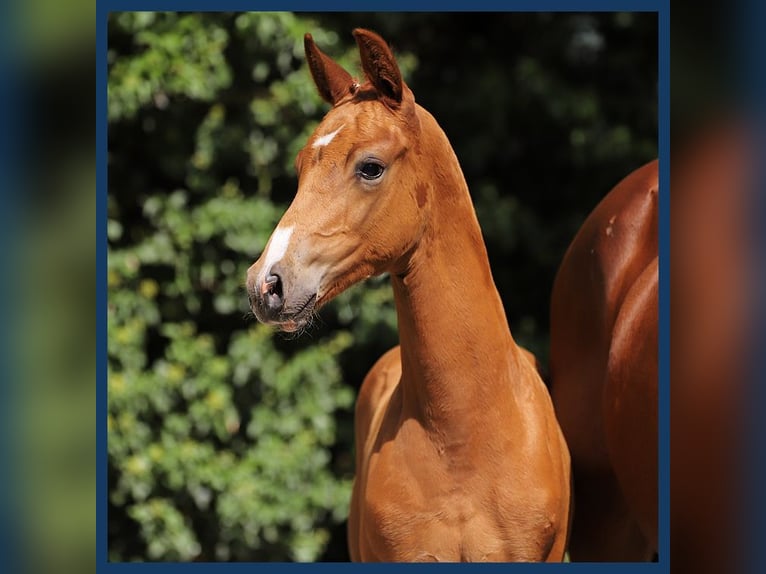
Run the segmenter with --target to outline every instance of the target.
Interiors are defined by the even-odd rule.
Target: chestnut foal
[[[306,57],[318,91],[332,107],[296,159],[299,182],[297,196],[274,231],[261,257],[248,269],[247,286],[252,309],[259,320],[291,332],[304,326],[315,310],[354,283],[389,271],[395,295],[400,344],[378,360],[364,380],[355,408],[356,470],[349,521],[349,548],[354,561],[560,561],[565,553],[570,513],[570,459],[547,391],[528,355],[514,342],[490,270],[486,250],[464,177],[447,138],[432,116],[416,103],[387,44],[373,32],[354,30],[367,82],[360,84],[316,47],[309,34],[305,39]]]

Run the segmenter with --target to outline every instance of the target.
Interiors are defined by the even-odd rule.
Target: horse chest
[[[419,562],[424,561],[457,562],[499,561],[533,559],[527,556],[527,550],[516,543],[517,534],[525,530],[525,525],[514,516],[512,505],[492,493],[505,491],[502,485],[495,485],[479,472],[462,474],[458,477],[451,475],[449,465],[443,461],[436,461],[424,452],[415,465],[415,459],[402,456],[393,449],[387,453],[385,448],[371,458],[364,494],[361,501],[362,558],[366,560]]]
[[[371,492],[363,506],[363,529],[370,553],[366,559],[385,561],[397,561],[416,562],[427,561],[450,562],[487,560],[489,555],[494,553],[499,545],[497,532],[491,520],[474,506],[472,501],[464,497],[444,495],[428,496],[423,485],[416,485],[408,482],[409,491],[405,491],[405,485],[396,491],[396,496],[386,493]]]

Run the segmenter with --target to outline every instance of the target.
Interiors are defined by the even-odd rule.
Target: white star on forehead
[[[342,130],[344,126],[343,125],[334,131],[319,137],[312,143],[312,148],[318,148],[323,147],[330,143],[337,134]]]

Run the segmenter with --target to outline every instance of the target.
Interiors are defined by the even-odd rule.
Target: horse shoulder
[[[370,434],[376,434],[375,430],[379,427],[380,419],[393,392],[400,381],[401,373],[400,347],[396,346],[385,353],[372,367],[365,378],[359,392],[355,409],[355,433],[357,444],[357,461],[361,455]]]
[[[359,498],[360,492],[364,492],[370,451],[381,424],[383,415],[390,398],[397,386],[401,376],[401,366],[400,349],[398,345],[380,357],[365,377],[357,397],[354,422],[355,428],[356,472],[353,486],[348,528],[348,539],[351,561],[361,561],[360,503]]]
[[[571,461],[568,447],[556,417],[549,391],[540,374],[540,364],[532,353],[522,347],[518,347],[517,367],[512,374],[517,383],[515,397],[517,407],[512,424],[514,441],[518,441],[511,450],[517,453],[517,457],[508,460],[511,466],[507,481],[512,483],[529,475],[537,477],[534,486],[520,484],[513,488],[504,488],[499,491],[496,507],[498,511],[506,510],[512,517],[509,523],[514,524],[520,538],[516,541],[519,549],[524,538],[533,545],[527,549],[528,553],[516,557],[515,560],[560,561],[564,555],[571,512],[571,498],[560,494],[569,491],[571,483]],[[523,513],[517,514],[521,508]]]
[[[518,347],[522,355],[525,359],[537,372],[544,381],[544,375],[543,366],[536,355],[531,351],[519,345]]]

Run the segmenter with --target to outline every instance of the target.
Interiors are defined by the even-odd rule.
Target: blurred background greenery
[[[315,91],[303,57],[303,34],[310,31],[321,48],[358,76],[360,68],[351,30],[358,26],[374,29],[391,43],[418,102],[433,113],[450,138],[468,181],[514,337],[547,362],[549,293],[556,267],[580,223],[603,195],[626,174],[657,155],[657,16],[650,13],[553,14],[301,13],[111,13],[108,22],[108,555],[110,560],[237,561],[289,561],[346,560],[345,521],[353,469],[352,407],[360,382],[378,356],[397,342],[392,293],[384,276],[351,289],[321,311],[321,321],[300,338],[287,338],[255,323],[248,311],[243,279],[296,190],[293,158],[327,109]]]

